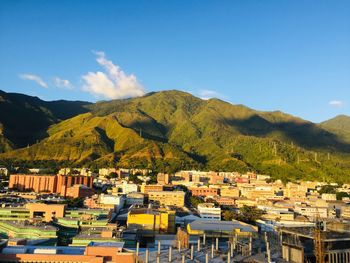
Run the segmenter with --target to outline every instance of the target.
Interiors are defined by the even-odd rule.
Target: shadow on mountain
[[[107,149],[111,152],[115,151],[114,150],[114,144],[115,144],[114,140],[111,139],[107,136],[106,131],[98,127],[94,128],[98,133],[101,139],[109,149]]]
[[[134,120],[126,125],[122,125],[125,127],[133,129],[136,132],[143,138],[145,139],[152,140],[164,143],[168,143],[168,140],[165,134],[167,133],[167,128],[161,124],[150,118],[139,120]]]
[[[185,152],[189,157],[197,162],[205,165],[206,163],[207,165],[208,160],[206,156],[198,154],[199,153],[189,152]]]
[[[336,135],[318,127],[315,124],[306,122],[300,123],[291,121],[279,122],[271,122],[258,115],[254,115],[246,119],[225,119],[220,122],[229,125],[244,135],[259,137],[265,137],[274,133],[278,133],[287,139],[302,147],[310,149],[326,148],[345,153],[350,153],[350,145],[342,140]]]
[[[62,120],[68,119],[82,113],[85,113],[89,111],[87,107],[90,103],[78,101],[68,101],[60,100],[47,102],[35,97],[14,93],[7,93],[0,90],[0,122],[4,128],[4,134],[13,144],[17,148],[25,147],[45,138],[48,136],[46,129],[51,125],[57,123]]]

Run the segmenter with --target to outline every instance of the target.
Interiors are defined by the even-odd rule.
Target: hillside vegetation
[[[35,161],[43,163],[50,160],[72,165],[108,166],[113,165],[132,167],[146,167],[160,171],[174,171],[178,169],[199,169],[233,171],[255,171],[268,174],[284,180],[302,179],[314,179],[347,181],[350,169],[350,145],[344,136],[318,125],[281,112],[264,112],[256,111],[241,105],[233,105],[217,99],[202,100],[184,92],[176,91],[161,91],[138,98],[95,103],[82,107],[86,112],[59,122],[57,117],[52,121],[53,125],[48,128],[42,140],[33,145],[1,154],[0,158],[5,162]]]
[[[43,101],[36,97],[13,93],[7,93],[0,90],[0,153],[16,148],[23,147],[33,144],[47,136],[47,130],[49,126],[62,120],[70,118],[80,113],[87,112],[87,108],[84,107],[90,103],[82,102],[66,101],[62,100],[49,102]]]

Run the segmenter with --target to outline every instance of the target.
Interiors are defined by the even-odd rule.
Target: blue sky
[[[64,99],[92,101],[141,95],[145,92],[173,89],[185,90],[203,98],[218,97],[232,103],[243,104],[258,110],[279,110],[317,122],[333,117],[338,114],[350,114],[350,1],[294,0],[258,1],[165,1],[161,0],[129,1],[57,1],[31,1],[1,0],[0,8],[0,89],[9,92],[18,92],[37,96],[46,100]]]

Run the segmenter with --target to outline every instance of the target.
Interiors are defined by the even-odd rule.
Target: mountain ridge
[[[131,99],[106,101],[85,105],[85,112],[52,124],[46,130],[47,136],[29,147],[6,152],[0,155],[0,159],[7,161],[48,161],[67,162],[77,165],[89,165],[100,166],[113,165],[135,167],[147,167],[156,170],[173,171],[186,168],[221,170],[254,171],[271,174],[277,178],[336,178],[340,180],[350,171],[350,144],[337,135],[319,125],[292,115],[277,111],[270,112],[256,111],[243,105],[234,105],[218,99],[203,100],[185,92],[171,90],[146,94],[145,96]]]

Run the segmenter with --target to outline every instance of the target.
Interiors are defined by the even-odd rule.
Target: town
[[[173,174],[162,173],[144,169],[102,168],[95,172],[86,168],[62,168],[55,174],[48,174],[47,170],[38,168],[27,169],[25,173],[20,169],[11,171],[1,167],[0,222],[0,262],[101,262],[287,262],[350,262],[350,185],[333,183],[304,181],[288,182],[273,179],[268,175],[252,173],[201,171],[179,171]]]

